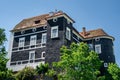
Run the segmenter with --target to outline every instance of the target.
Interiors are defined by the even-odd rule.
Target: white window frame
[[[93,50],[93,44],[88,44],[90,50]]]
[[[99,54],[101,54],[101,44],[97,44],[96,46],[95,44],[95,52]]]
[[[19,38],[19,42],[18,47],[24,47],[25,41],[25,37],[21,37],[23,38]]]
[[[41,54],[41,58],[44,59],[46,58],[43,56],[45,53],[45,52],[44,50]]]
[[[29,60],[34,60],[35,58],[35,51],[30,51],[29,54]],[[33,53],[33,57],[31,57],[32,55]]]
[[[66,27],[66,38],[69,40],[71,40],[71,35],[70,28]]]
[[[44,33],[43,32],[42,37],[41,43],[46,43],[47,39],[47,35],[48,34]]]
[[[104,67],[108,67],[108,63],[104,63]]]
[[[32,35],[31,37],[30,35],[30,45],[36,45],[37,36],[36,35]]]
[[[58,36],[58,26],[53,26],[55,27],[51,27],[51,38],[57,38]],[[54,35],[53,30],[56,29],[57,29],[56,33]]]

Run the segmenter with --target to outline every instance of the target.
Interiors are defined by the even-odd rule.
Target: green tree
[[[43,63],[39,64],[36,68],[36,70],[37,74],[41,77],[42,80],[44,77],[46,72],[48,72],[49,66],[46,62],[46,64],[41,64]]]
[[[101,80],[105,77],[98,77],[98,76],[100,73],[99,69],[101,65],[102,62],[100,60],[98,56],[98,54],[93,51],[90,50],[87,44],[86,44],[82,42],[83,43],[78,44],[72,43],[70,47],[71,48],[68,48],[64,46],[61,49],[61,54],[60,61],[58,62],[54,62],[53,64],[53,68],[54,70],[48,72],[51,72],[53,74],[54,71],[54,75],[58,75],[58,79],[61,80]]]
[[[120,68],[117,64],[111,63],[110,63],[108,67],[108,73],[112,76],[113,80],[120,80]]]
[[[7,52],[6,52],[5,48],[4,43],[7,39],[6,40],[5,30],[0,28],[0,80],[14,80],[13,76],[12,71],[7,69],[6,66],[6,62],[7,64],[8,59],[6,59]]]
[[[16,74],[16,79],[19,80],[35,80],[35,70],[31,67],[26,67],[20,71]]]

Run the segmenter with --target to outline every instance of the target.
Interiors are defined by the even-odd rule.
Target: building
[[[46,62],[51,64],[52,62],[59,61],[60,57],[60,49],[62,45],[68,46],[73,42],[77,43],[81,42],[85,42],[89,44],[90,49],[96,51],[99,55],[100,59],[104,61],[104,66],[102,67],[107,67],[107,63],[111,62],[115,62],[115,59],[113,51],[113,43],[114,39],[113,37],[108,35],[104,30],[100,29],[88,31],[87,32],[85,28],[84,27],[82,32],[78,32],[73,26],[73,24],[76,22],[65,13],[61,11],[57,11],[59,12],[51,12],[48,14],[41,15],[26,19],[24,19],[19,23],[15,26],[13,30],[11,30],[11,35],[9,53],[8,55],[10,59],[7,65],[8,68],[14,70],[12,71],[17,71],[22,69],[26,66],[31,66],[35,68],[39,63],[46,63]]]

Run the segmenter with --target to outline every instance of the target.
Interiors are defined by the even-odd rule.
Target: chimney
[[[85,27],[81,28],[83,29],[83,35],[86,36],[86,28]]]

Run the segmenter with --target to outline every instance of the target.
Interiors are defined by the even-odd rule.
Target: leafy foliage
[[[6,51],[4,46],[4,42],[7,40],[6,37],[4,30],[5,32],[5,30],[0,28],[0,80],[14,80],[13,76],[12,71],[7,69],[6,66],[6,62],[7,64],[8,59],[6,59],[7,52]]]
[[[97,75],[100,74],[99,68],[100,68],[102,62],[100,60],[98,56],[98,54],[93,51],[90,51],[88,45],[82,42],[83,43],[78,44],[72,43],[69,49],[67,47],[63,46],[61,49],[61,58],[60,56],[61,60],[58,62],[54,62],[53,65],[54,68],[53,69],[57,72],[53,72],[57,75],[58,75],[59,80],[97,80],[98,76],[97,78]]]
[[[43,64],[41,63],[40,65],[36,67],[36,70],[38,74],[45,74],[47,72],[49,68],[48,64]]]
[[[110,63],[108,67],[108,69],[109,75],[110,73],[113,79],[114,80],[120,80],[120,69],[117,64],[111,63]]]
[[[7,39],[6,40],[5,30],[0,28],[0,46],[4,44],[4,43]]]
[[[16,79],[19,80],[34,80],[35,78],[35,70],[31,67],[25,67],[23,70],[19,71],[16,75]]]

